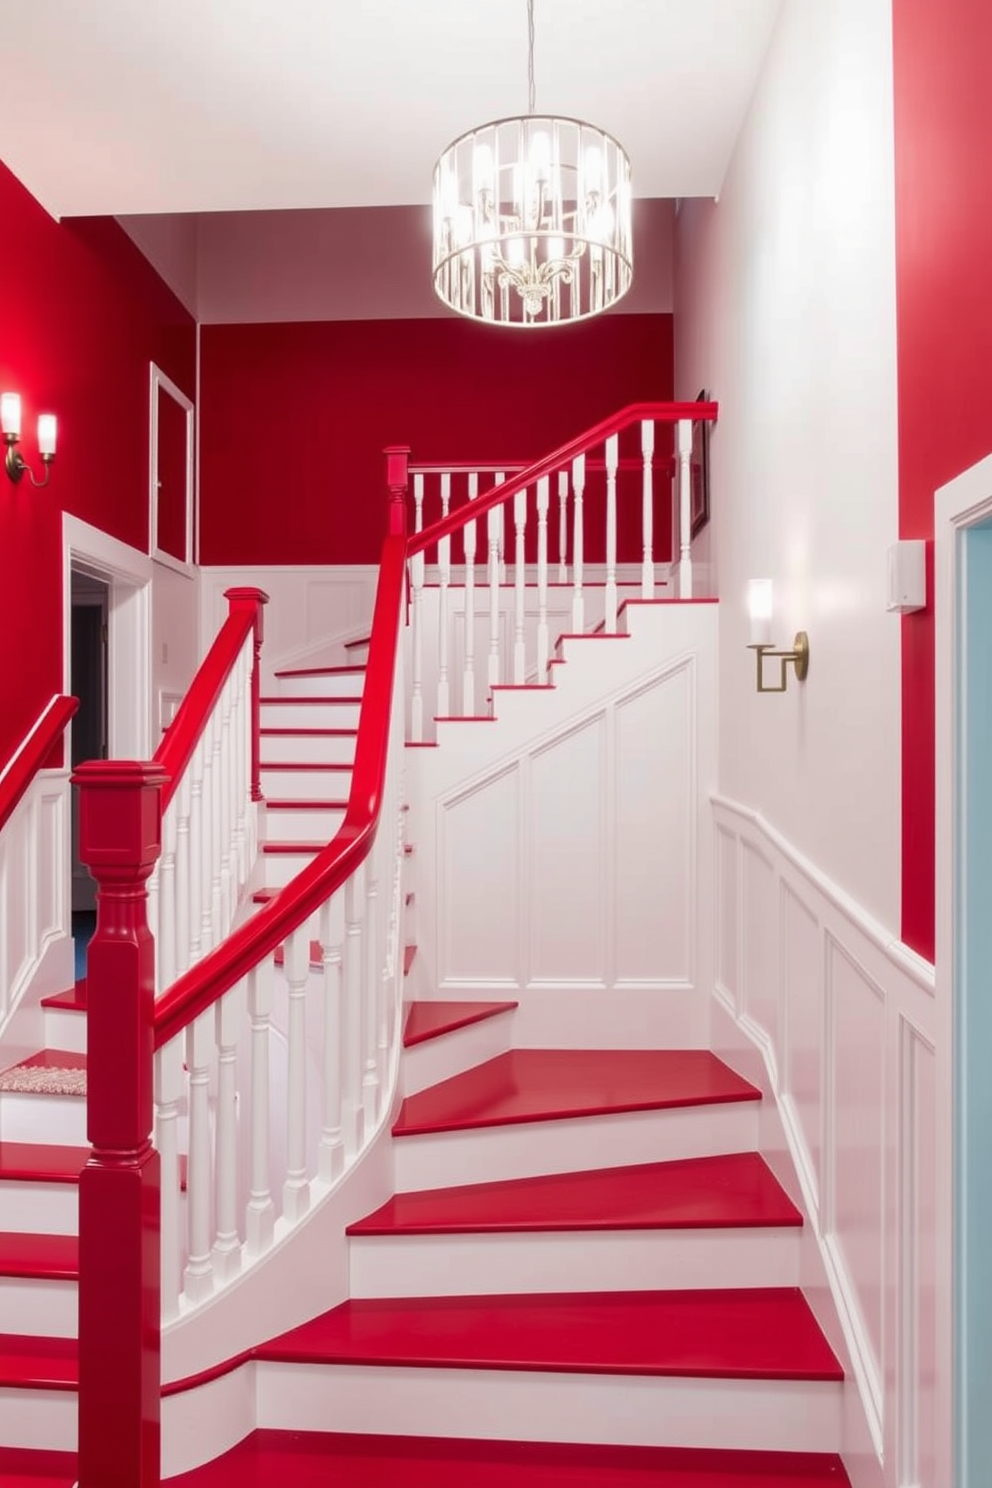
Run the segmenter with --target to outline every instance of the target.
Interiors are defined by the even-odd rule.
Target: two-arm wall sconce
[[[56,416],[50,413],[41,413],[38,418],[37,433],[39,454],[46,471],[43,480],[38,480],[17,448],[21,435],[21,401],[19,393],[3,392],[0,396],[0,427],[6,447],[5,469],[10,480],[16,483],[27,473],[33,486],[40,489],[48,484],[51,464],[55,457],[56,447]]]
[[[758,692],[784,692],[787,688],[787,668],[792,663],[797,681],[806,681],[809,667],[809,641],[805,631],[797,631],[792,651],[775,650],[771,641],[771,625],[773,613],[773,595],[772,580],[759,579],[748,582],[748,609],[751,639],[748,647],[756,652],[756,684]],[[764,680],[764,663],[766,658],[779,660],[780,664],[780,678],[778,684],[766,684]]]

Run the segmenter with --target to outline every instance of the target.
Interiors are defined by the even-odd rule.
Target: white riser
[[[353,734],[340,736],[293,734],[266,735],[261,738],[260,747],[261,757],[265,764],[290,763],[354,763],[356,738]]]
[[[47,1337],[76,1337],[78,1329],[78,1288],[76,1282],[46,1279],[0,1277],[0,1324],[4,1332],[21,1335],[32,1334]]]
[[[345,659],[342,664],[350,666],[365,666],[368,660],[369,648],[369,642],[364,642],[359,645],[355,645],[345,648]]]
[[[800,1232],[796,1229],[750,1230],[716,1230],[564,1232],[534,1234],[382,1237],[351,1237],[349,1244],[352,1297],[438,1296],[569,1291],[736,1288],[799,1286]]]
[[[337,697],[362,697],[366,673],[362,672],[336,673],[329,675],[300,676],[275,679],[276,689],[281,696],[294,697],[320,697],[330,695]]]
[[[317,800],[342,801],[347,799],[350,787],[351,771],[310,771],[261,766],[261,788],[266,799]]]
[[[225,1453],[255,1429],[255,1365],[246,1364],[200,1387],[164,1397],[161,1402],[161,1472],[164,1480],[188,1471]]]
[[[394,1139],[396,1187],[402,1191],[614,1166],[618,1161],[629,1164],[756,1150],[758,1131],[757,1101],[502,1126]]]
[[[8,1232],[69,1235],[78,1233],[78,1186],[74,1184],[37,1182],[0,1181],[0,1227]]]
[[[313,861],[315,854],[290,853],[264,854],[262,873],[265,888],[281,888],[290,882],[294,876]]]
[[[506,1012],[403,1050],[401,1068],[402,1087],[405,1094],[410,1095],[495,1057],[511,1048],[512,1012]]]
[[[34,1094],[13,1094],[5,1092],[0,1094],[0,1139],[7,1141],[52,1143],[80,1146],[87,1145],[86,1130],[86,1099],[73,1096],[45,1096]]]
[[[0,1440],[5,1446],[62,1451],[75,1451],[77,1446],[77,1394],[75,1390],[43,1390],[0,1387]]]
[[[548,1373],[531,1371],[339,1366],[257,1363],[257,1424],[259,1428],[388,1434],[770,1450],[839,1451],[841,1439],[841,1384],[803,1381],[758,1381]]]
[[[330,841],[343,821],[345,813],[343,808],[315,807],[304,809],[281,809],[270,807],[266,811],[266,841],[271,842],[303,840]]]
[[[45,1043],[45,1047],[75,1053],[86,1053],[87,1018],[84,1013],[59,1009],[43,1009]]]
[[[334,702],[307,702],[298,704],[291,702],[262,702],[259,719],[263,728],[357,728],[361,700]]]

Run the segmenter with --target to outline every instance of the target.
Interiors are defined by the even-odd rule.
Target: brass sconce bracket
[[[771,692],[785,692],[787,688],[787,668],[792,663],[797,681],[804,682],[808,676],[810,651],[808,637],[806,631],[798,631],[795,637],[793,650],[787,651],[777,651],[771,645],[757,644],[749,646],[756,654],[756,685],[758,693]],[[764,663],[766,658],[780,660],[780,679],[778,684],[766,684],[764,680]]]
[[[6,445],[5,468],[7,475],[12,482],[18,484],[26,472],[34,488],[41,489],[48,484],[51,472],[51,463],[54,458],[53,454],[44,454],[40,457],[45,468],[44,479],[38,480],[17,448],[18,438],[15,434],[4,434],[3,438]]]

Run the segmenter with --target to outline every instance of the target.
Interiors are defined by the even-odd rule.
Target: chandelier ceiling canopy
[[[617,303],[629,289],[633,277],[631,169],[626,151],[609,133],[579,119],[535,113],[533,0],[528,0],[529,113],[484,124],[460,136],[445,149],[435,166],[433,182],[433,274],[435,291],[443,302],[461,315],[487,323],[520,327],[552,326],[589,318]]]

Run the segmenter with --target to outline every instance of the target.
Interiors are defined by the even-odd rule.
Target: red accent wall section
[[[205,563],[375,563],[382,543],[385,502],[383,447],[407,443],[415,460],[530,459],[545,454],[624,405],[637,400],[670,400],[673,395],[673,328],[670,314],[613,315],[581,325],[528,334],[450,319],[205,326],[201,333],[201,560]]]
[[[987,0],[893,0],[894,46],[900,494],[900,532],[906,538],[933,538],[933,491],[992,451],[992,197],[983,184],[982,165],[988,160],[990,132],[988,60],[992,53],[992,9]],[[930,960],[934,953],[934,617],[932,602],[927,611],[903,621],[903,939]]]
[[[192,398],[195,392],[195,324],[113,219],[78,219],[57,224],[0,162],[0,386],[22,394],[25,459],[37,466],[36,413],[52,410],[59,418],[59,450],[48,489],[36,492],[25,477],[16,487],[0,472],[0,580],[6,611],[0,631],[0,760],[17,743],[51,696],[69,686],[62,674],[62,513],[63,509],[131,545],[147,551],[149,362],[155,360]]]

